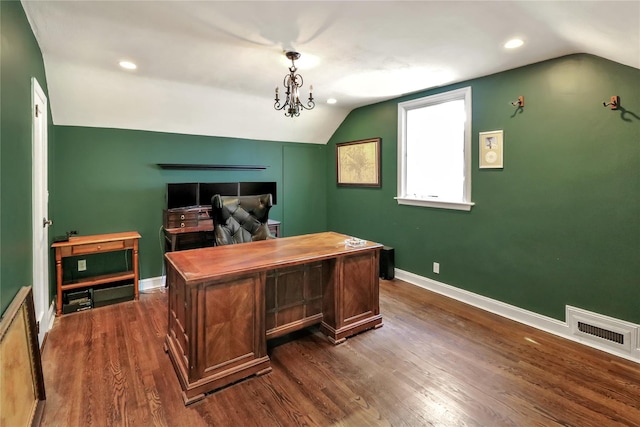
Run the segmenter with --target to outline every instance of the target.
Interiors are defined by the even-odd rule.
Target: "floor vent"
[[[631,354],[636,350],[640,333],[640,326],[617,319],[584,310],[575,307],[567,306],[566,309],[567,323],[573,335],[605,347],[611,348]]]
[[[619,344],[624,345],[624,335],[613,331],[602,328],[582,322],[578,322],[577,326],[579,331],[583,333],[587,334],[607,340],[612,341]]]

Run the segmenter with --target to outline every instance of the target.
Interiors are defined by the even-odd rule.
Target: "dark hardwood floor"
[[[575,426],[579,427],[640,426],[640,364],[573,343],[396,280],[381,282],[380,295],[384,327],[359,334],[333,347],[316,328],[269,343],[273,372],[236,383],[188,407],[183,406],[178,380],[163,346],[167,325],[167,295],[159,291],[141,294],[140,301],[123,303],[57,318],[49,334],[42,357],[47,399],[41,426],[488,426]]]

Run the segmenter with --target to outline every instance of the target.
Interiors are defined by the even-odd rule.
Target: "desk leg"
[[[139,300],[139,280],[138,247],[138,239],[134,239],[133,249],[132,260],[134,271],[134,290],[135,300]]]
[[[165,252],[171,252],[175,251],[175,249],[177,241],[177,234],[175,233],[168,233],[166,229],[163,226],[163,233],[165,244],[164,249],[165,247]]]

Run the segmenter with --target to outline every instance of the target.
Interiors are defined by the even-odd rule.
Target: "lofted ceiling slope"
[[[462,81],[569,54],[588,53],[640,69],[640,1],[285,1],[21,1],[42,52],[54,124],[131,129],[267,140],[325,144],[349,112],[354,108],[437,86]],[[296,65],[306,81],[302,92],[306,100],[309,84],[314,85],[315,109],[292,119],[273,109],[275,86],[280,86],[290,64],[282,53],[294,49],[303,55]],[[502,45],[512,37],[520,37],[526,43],[519,49],[507,50]],[[137,64],[137,70],[126,71],[117,66],[120,60],[129,60]],[[326,104],[328,98],[338,99],[335,105]]]

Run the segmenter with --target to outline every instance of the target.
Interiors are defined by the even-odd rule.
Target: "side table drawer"
[[[62,248],[63,256],[71,256],[89,254],[101,252],[106,251],[113,251],[122,250],[126,248],[125,241],[121,240],[120,241],[116,241],[96,243],[91,243],[71,246],[64,248]]]

